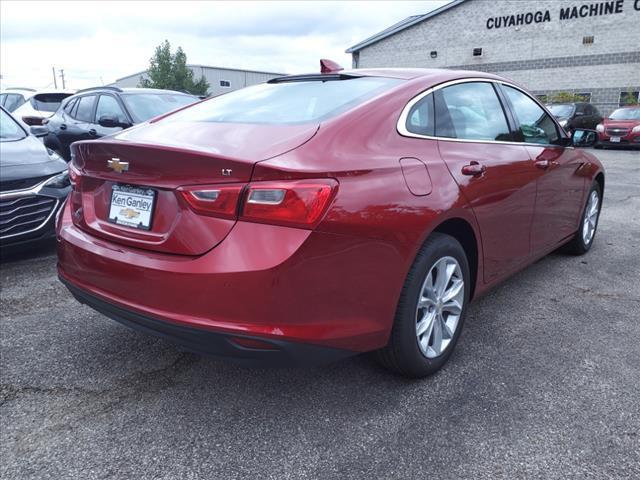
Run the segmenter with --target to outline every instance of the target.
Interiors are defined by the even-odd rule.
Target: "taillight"
[[[337,190],[338,182],[331,179],[255,182],[247,185],[242,184],[183,187],[179,190],[182,197],[195,212],[206,215],[225,218],[235,218],[239,216],[241,220],[308,228],[312,228],[321,220]],[[238,206],[242,197],[240,209]]]
[[[71,184],[72,188],[74,188],[79,184],[80,176],[80,172],[75,168],[71,162],[68,165],[69,180]]]
[[[321,219],[334,195],[338,185],[335,180],[310,180],[271,182],[258,182],[249,184],[245,195],[245,199],[241,215],[242,219],[267,223],[276,223],[308,228],[313,226]]]
[[[219,185],[217,186],[211,186],[183,187],[180,191],[182,196],[193,210],[200,214],[225,218],[237,218],[237,207],[241,192],[244,185]]]
[[[80,172],[73,164],[72,160],[68,165],[69,180],[71,185],[71,190],[68,197],[68,201],[70,205],[72,219],[74,223],[80,221],[83,215],[82,204],[82,184],[81,186],[82,177]]]

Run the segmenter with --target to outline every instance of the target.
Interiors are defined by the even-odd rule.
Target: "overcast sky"
[[[317,71],[319,58],[331,58],[349,68],[351,60],[345,49],[410,15],[423,14],[448,2],[446,1],[358,1],[328,2],[319,1],[281,2],[198,1],[194,2],[163,1],[144,2],[65,2],[57,1],[35,2],[1,0],[0,5],[0,71],[3,87],[18,86],[41,88],[53,86],[52,66],[64,69],[68,89],[111,83],[116,79],[145,69],[156,45],[168,38],[173,48],[181,45],[187,54],[189,63],[290,73]]]

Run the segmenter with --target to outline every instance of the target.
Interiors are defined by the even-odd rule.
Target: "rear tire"
[[[582,214],[579,228],[572,240],[566,245],[565,252],[576,255],[582,255],[588,252],[593,244],[598,224],[602,203],[602,192],[599,183],[594,181],[588,193],[584,208]]]
[[[471,291],[470,271],[465,251],[457,240],[449,235],[434,233],[425,242],[419,251],[406,279],[400,297],[389,341],[386,347],[376,352],[378,361],[386,368],[407,377],[420,378],[433,374],[445,364],[452,352],[460,336]]]

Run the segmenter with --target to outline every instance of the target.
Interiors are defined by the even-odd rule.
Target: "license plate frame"
[[[149,231],[152,227],[155,208],[157,197],[157,192],[151,188],[125,184],[113,184],[111,188],[111,197],[109,207],[108,221],[111,223],[135,229]]]
[[[621,139],[621,137],[617,136],[611,136],[610,138],[610,142],[615,143],[620,143]]]

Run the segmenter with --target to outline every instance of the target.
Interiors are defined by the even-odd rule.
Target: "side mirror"
[[[107,128],[114,128],[116,127],[127,128],[130,126],[128,123],[120,122],[116,116],[108,115],[104,115],[99,118],[98,123],[101,126]]]
[[[572,142],[573,146],[578,147],[591,147],[597,143],[598,137],[596,130],[577,129],[573,131],[572,138]]]
[[[48,128],[44,126],[37,125],[35,126],[31,126],[30,129],[30,133],[35,136],[40,138],[43,137],[47,136],[49,132]]]
[[[31,126],[43,125],[43,122],[44,118],[39,116],[24,116],[23,115],[22,120],[26,125]]]

